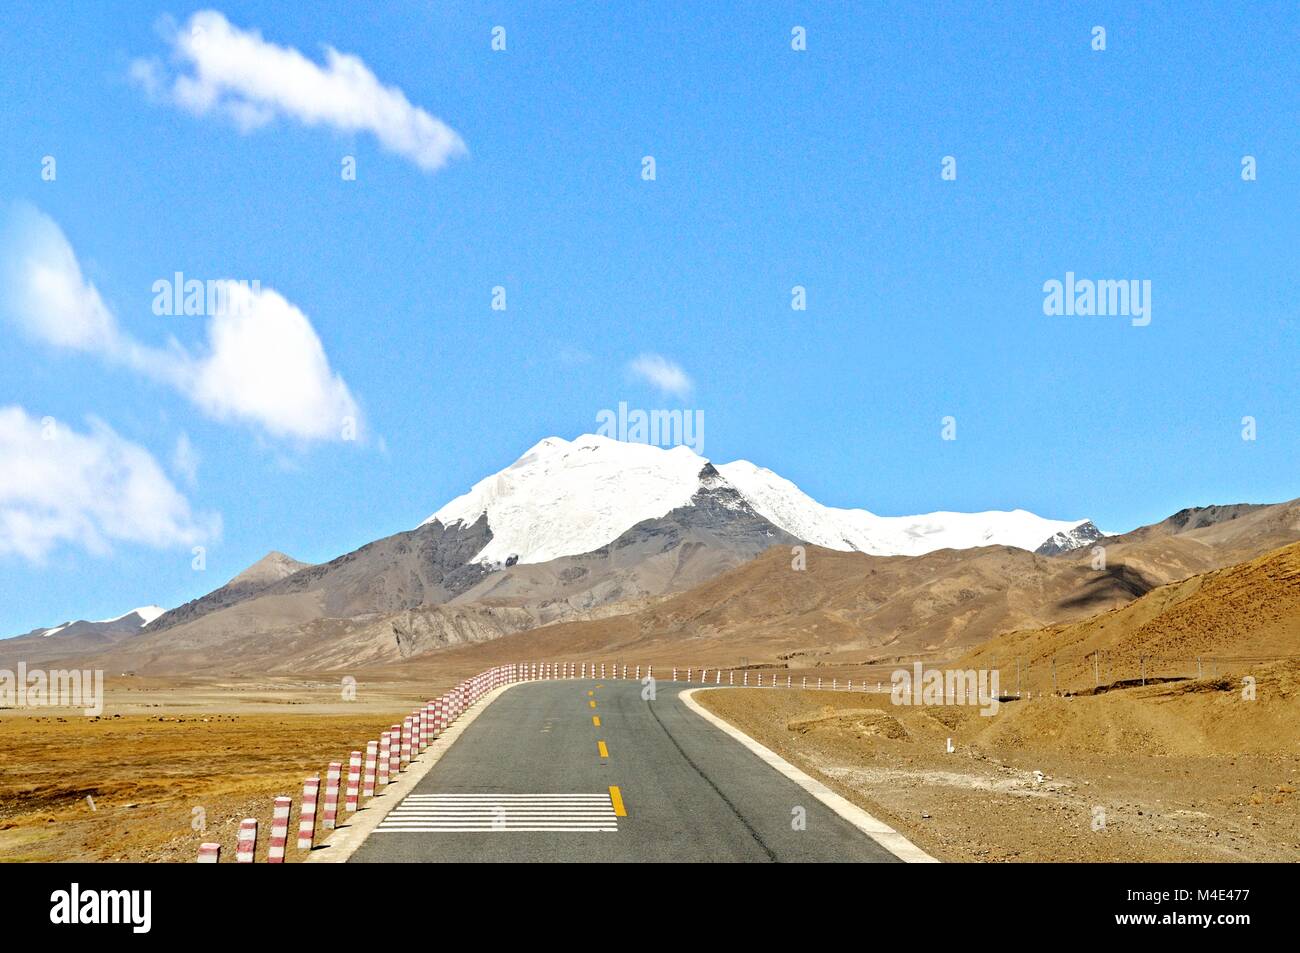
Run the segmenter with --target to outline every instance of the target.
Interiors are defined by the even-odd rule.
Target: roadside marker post
[[[401,727],[401,737],[400,766],[401,770],[405,770],[412,760],[412,749],[411,745],[412,733],[412,717],[406,716],[403,720]]]
[[[236,855],[236,863],[255,863],[258,823],[256,818],[248,818],[241,821],[238,837]]]
[[[389,774],[391,739],[391,733],[385,730],[381,735],[378,750],[378,784],[385,785],[390,783]]]
[[[322,827],[325,831],[335,829],[338,810],[338,803],[342,766],[340,762],[330,762],[327,768]]]
[[[748,687],[748,669],[743,673],[742,682],[742,687]]]
[[[360,786],[363,753],[359,751],[351,751],[349,759],[349,766],[345,798],[345,810],[349,813],[357,811],[359,806]]]
[[[199,845],[197,863],[218,863],[219,861],[221,846],[217,843],[203,843]]]
[[[273,813],[271,833],[268,849],[267,863],[283,863],[286,849],[288,829],[292,805],[292,798],[285,796],[275,798]]]
[[[318,795],[320,786],[320,777],[314,777],[306,780],[304,784],[304,791],[299,814],[299,828],[297,845],[299,850],[311,850],[314,834]]]
[[[401,771],[401,759],[402,725],[396,723],[390,727],[389,761],[388,774],[391,780],[395,780]]]
[[[363,793],[366,798],[375,797],[378,753],[378,741],[371,740],[367,742],[364,772]]]

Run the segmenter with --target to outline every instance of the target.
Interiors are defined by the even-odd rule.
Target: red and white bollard
[[[349,813],[357,811],[359,806],[360,788],[362,764],[362,751],[352,751],[350,755],[346,789],[345,794],[345,811]]]
[[[761,672],[757,674],[757,687],[762,687],[763,681],[763,676]]]
[[[412,720],[410,716],[406,716],[403,720],[401,728],[401,742],[400,761],[401,769],[404,770],[410,764],[412,757],[411,743],[412,735]]]
[[[281,797],[275,798],[271,831],[267,860],[268,863],[283,863],[284,861],[292,803],[291,797]]]
[[[255,863],[258,823],[255,818],[248,818],[241,821],[237,843],[236,859],[237,863]]]
[[[729,686],[734,686],[735,682],[734,681],[734,670],[729,672]]]
[[[743,674],[742,687],[748,687],[748,671],[746,670]]]
[[[307,851],[311,848],[314,835],[318,796],[320,785],[320,777],[314,777],[306,780],[304,784],[304,791],[299,814],[298,849]]]
[[[674,667],[672,671],[672,681],[675,682],[677,681],[677,669]]]
[[[338,809],[339,791],[341,778],[342,766],[340,762],[330,762],[327,769],[322,826],[324,830],[335,830]]]
[[[363,793],[366,798],[371,798],[375,796],[377,778],[378,742],[373,740],[367,742],[367,747],[365,759],[363,786]]]
[[[390,784],[389,773],[389,766],[391,762],[391,733],[386,731],[381,733],[378,751],[379,758],[377,771],[379,784],[384,785]]]
[[[390,727],[389,776],[391,780],[396,780],[401,770],[402,725],[396,723]]]
[[[219,843],[203,843],[199,845],[197,863],[218,863],[221,849]]]

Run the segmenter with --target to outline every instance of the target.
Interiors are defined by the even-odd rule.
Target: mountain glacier
[[[1050,520],[1023,510],[970,513],[937,512],[915,516],[881,517],[862,509],[824,507],[781,476],[744,460],[708,467],[710,461],[682,445],[668,449],[588,434],[570,441],[555,437],[543,439],[505,469],[476,483],[468,492],[450,501],[422,523],[470,526],[485,516],[492,538],[473,560],[482,564],[535,563],[592,552],[644,520],[660,518],[672,510],[690,505],[697,491],[725,482],[757,513],[795,538],[831,549],[881,555],[919,555],[940,549],[1006,545],[1033,551],[1051,540],[1066,541],[1089,534],[1073,533],[1088,520]]]

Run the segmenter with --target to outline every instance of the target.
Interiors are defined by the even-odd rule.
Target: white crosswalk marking
[[[402,832],[458,833],[463,832],[617,832],[617,816],[608,792],[604,793],[512,794],[460,793],[407,795],[384,819],[375,832]]]

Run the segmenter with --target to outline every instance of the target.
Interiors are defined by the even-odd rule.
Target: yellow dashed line
[[[621,817],[627,817],[627,812],[621,794],[619,786],[609,786],[609,792],[610,800],[616,816]]]
[[[599,716],[592,715],[593,727],[601,727],[601,722]]]
[[[594,691],[589,690],[587,693],[589,697],[594,696]]]
[[[596,702],[593,698],[593,700],[589,701],[589,705],[592,709],[596,708]]]
[[[608,759],[609,755],[608,749],[605,741],[601,739],[598,743],[598,751],[601,758]]]

